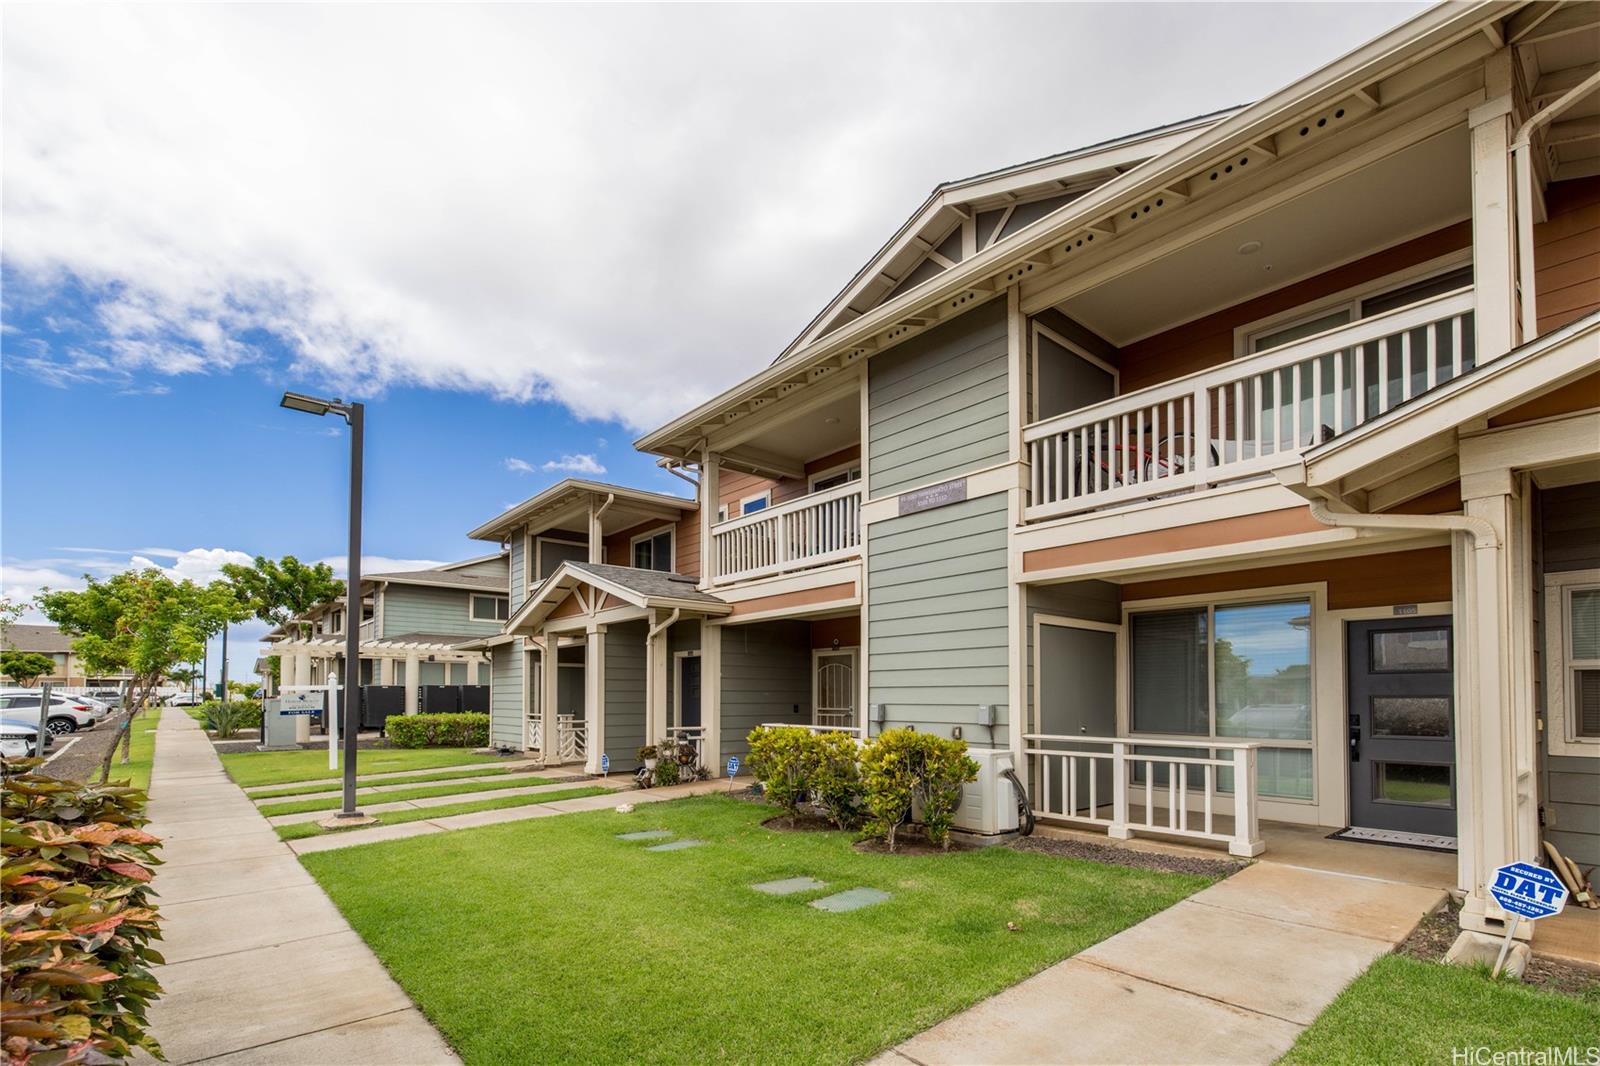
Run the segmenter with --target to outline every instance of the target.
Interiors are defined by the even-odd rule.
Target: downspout
[[[1314,499],[1309,502],[1310,515],[1317,521],[1329,526],[1386,530],[1441,532],[1462,532],[1471,536],[1476,550],[1497,550],[1500,545],[1499,537],[1492,524],[1483,519],[1464,515],[1434,515],[1374,514],[1332,511],[1324,500]]]
[[[680,464],[676,461],[668,459],[662,459],[656,464],[667,472],[676,476],[698,489],[699,482],[679,469]]]
[[[606,499],[594,513],[593,518],[598,521],[615,501],[615,493],[608,493]]]
[[[1533,184],[1531,158],[1532,136],[1600,84],[1600,71],[1597,71],[1542,110],[1530,117],[1517,131],[1512,142],[1511,151],[1515,168],[1518,257],[1518,276],[1521,312],[1521,343],[1527,343],[1537,335],[1533,230]]]

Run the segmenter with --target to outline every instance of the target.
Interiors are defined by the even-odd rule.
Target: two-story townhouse
[[[596,555],[595,514],[613,489],[589,485],[564,526],[587,514],[591,555],[536,574],[502,637],[582,659],[587,764],[632,765],[631,744],[692,730],[711,760],[738,753],[750,725],[788,721],[870,735],[896,725],[936,731],[1014,752],[1040,815],[1069,824],[1222,841],[1245,855],[1263,849],[1259,818],[1455,852],[1468,927],[1502,928],[1485,886],[1492,868],[1555,843],[1588,864],[1600,857],[1600,561],[1594,548],[1600,487],[1600,18],[1595,4],[1443,4],[1255,104],[940,186],[773,364],[636,443],[697,480],[698,510],[680,509],[674,535],[697,542],[696,563],[659,578]],[[554,670],[516,708],[556,707],[576,723],[581,694]],[[550,715],[533,727],[548,758],[563,758]],[[519,536],[507,515],[489,539]]]
[[[362,575],[359,682],[364,686],[401,686],[406,713],[417,712],[419,690],[432,685],[490,685],[490,668],[483,652],[461,645],[500,631],[509,614],[509,556],[504,551],[425,570]],[[281,685],[321,685],[330,677],[343,675],[348,607],[342,599],[309,611],[264,637],[263,653],[279,656]]]

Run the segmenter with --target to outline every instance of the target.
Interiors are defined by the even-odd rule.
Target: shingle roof
[[[56,626],[31,624],[12,624],[6,628],[4,640],[5,647],[23,651],[46,653],[63,653],[72,651],[73,638],[65,634]]]
[[[721,598],[699,591],[696,578],[679,574],[607,564],[576,561],[564,564],[576,571],[587,572],[614,584],[622,586],[648,598],[672,599],[720,605],[726,604]]]
[[[505,593],[509,587],[506,580],[484,575],[467,574],[436,569],[419,571],[370,574],[361,575],[363,580],[432,585],[444,585]]]

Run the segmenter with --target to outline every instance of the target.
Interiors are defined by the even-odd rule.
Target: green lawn
[[[389,969],[469,1064],[553,1062],[689,1062],[854,1063],[1168,906],[1209,883],[1209,879],[1106,866],[1001,848],[924,856],[865,854],[853,850],[849,833],[778,833],[760,826],[774,810],[719,796],[644,805],[628,815],[605,811],[506,824],[304,856],[302,860]],[[861,886],[887,890],[891,900],[853,913],[831,915],[805,905],[821,894]],[[662,827],[709,842],[703,847],[655,854],[614,834]],[[756,893],[749,884],[801,875],[827,881],[828,890],[784,898]]]
[[[374,803],[395,802],[451,795],[498,791],[511,788],[539,786],[555,783],[551,779],[529,776],[496,781],[444,783],[378,792],[367,789],[357,789],[357,799]],[[320,799],[294,800],[260,805],[258,809],[265,817],[339,808],[342,804],[342,797],[329,797]]]
[[[379,824],[389,825],[481,811],[503,809],[609,793],[613,790],[595,786],[585,786],[533,795],[504,797],[447,804],[426,808],[417,808],[374,814]],[[346,830],[324,830],[315,822],[304,822],[274,827],[282,840],[294,840]]]
[[[127,781],[134,787],[148,791],[156,743],[156,731],[163,708],[151,708],[134,720],[131,727],[130,759],[126,765],[121,762],[120,745],[111,765],[109,778],[111,782]],[[94,779],[98,780],[98,769]]]
[[[386,781],[378,780],[373,784],[419,784],[472,777],[492,776],[528,772],[526,768],[469,766],[465,768],[442,771]],[[308,781],[280,788],[257,789],[248,793],[251,800],[258,800],[329,791],[340,787],[341,783],[338,779]]]
[[[1491,980],[1485,971],[1391,955],[1379,958],[1365,974],[1345,989],[1300,1038],[1280,1064],[1368,1063],[1372,1064],[1451,1063],[1451,1049],[1485,1047],[1494,1051],[1555,1047],[1593,1048],[1600,1043],[1600,1002],[1573,998],[1531,988],[1514,982]],[[1578,1062],[1592,1061],[1579,1052]]]
[[[337,788],[339,773],[328,769],[326,749],[275,752],[250,752],[221,755],[224,767],[235,782],[242,787],[320,780],[332,781]],[[416,749],[382,748],[359,750],[357,765],[358,774],[430,769],[476,763],[492,763],[500,761],[497,755],[477,755],[468,748],[430,748]]]

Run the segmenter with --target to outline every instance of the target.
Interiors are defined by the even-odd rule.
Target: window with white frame
[[[820,492],[859,480],[861,476],[861,469],[858,463],[830,469],[811,476],[809,488],[812,493]]]
[[[633,568],[670,572],[673,568],[673,529],[669,526],[632,538],[631,545],[632,564]]]
[[[1376,282],[1365,292],[1356,292],[1336,301],[1299,312],[1290,312],[1247,328],[1238,355],[1251,355],[1438,296],[1472,286],[1472,268],[1470,264],[1426,275],[1417,280],[1396,284],[1387,279]]]
[[[1550,720],[1547,732],[1550,754],[1600,756],[1600,569],[1547,574],[1544,600],[1547,619],[1547,682],[1546,705]]]
[[[1257,739],[1273,743],[1260,749],[1258,761],[1258,795],[1303,800],[1313,799],[1311,630],[1312,604],[1306,599],[1295,600],[1207,605],[1133,613],[1129,617],[1130,733],[1172,738]],[[1219,778],[1219,788],[1231,788],[1231,778]]]
[[[476,621],[506,621],[509,616],[509,604],[508,597],[474,594],[471,598],[471,618]]]

